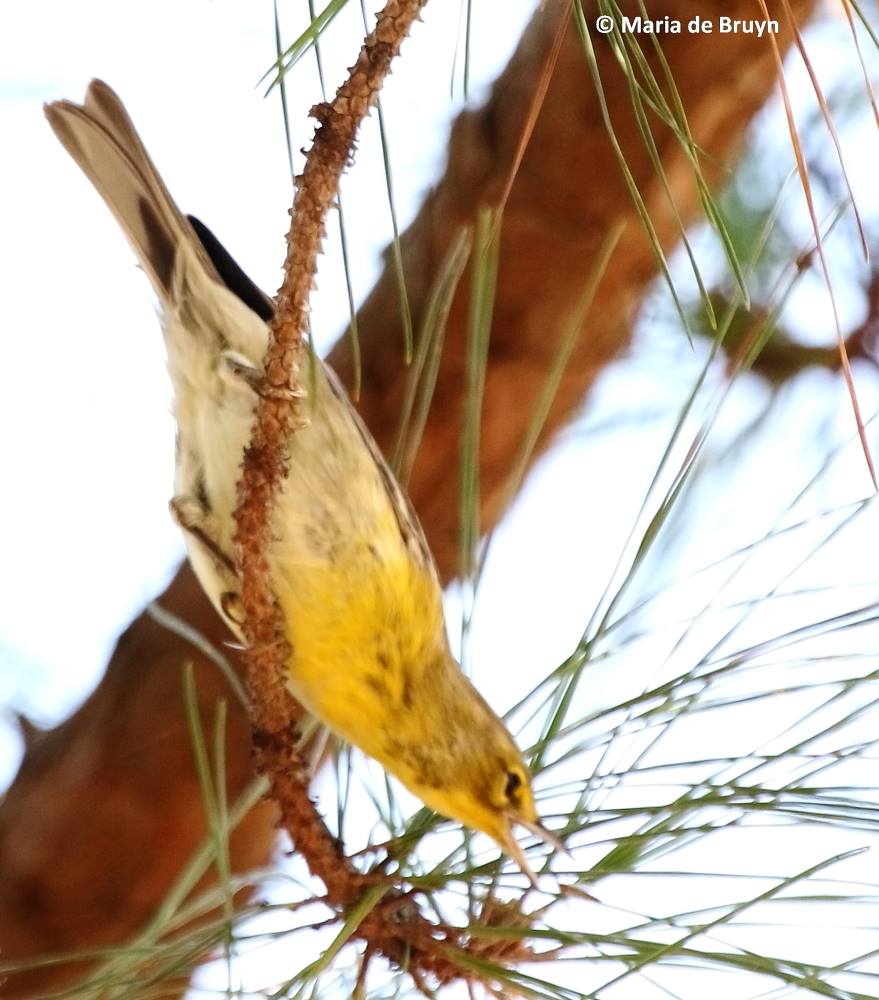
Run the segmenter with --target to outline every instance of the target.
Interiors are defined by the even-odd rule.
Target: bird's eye
[[[506,780],[505,795],[508,800],[512,800],[522,784],[522,777],[518,772],[510,771],[507,775]]]

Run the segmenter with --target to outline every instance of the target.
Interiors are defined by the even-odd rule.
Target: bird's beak
[[[518,865],[520,869],[528,878],[534,888],[539,888],[536,874],[530,865],[522,848],[513,834],[513,825],[518,824],[522,826],[541,841],[554,850],[564,853],[570,853],[562,842],[542,825],[539,821],[526,819],[516,814],[506,814],[506,827],[501,843],[504,852]]]
[[[570,856],[570,852],[563,842],[554,834],[548,830],[538,821],[534,821],[521,818],[517,818],[516,821],[542,842],[556,851]]]
[[[515,838],[510,820],[507,818],[505,831],[500,842],[504,853],[514,861],[529,880],[534,889],[538,889],[538,882],[536,874],[530,865],[521,846]]]

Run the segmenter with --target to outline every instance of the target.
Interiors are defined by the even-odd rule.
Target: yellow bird
[[[304,424],[289,440],[289,472],[274,508],[269,558],[273,591],[283,612],[292,653],[285,678],[293,696],[334,733],[376,759],[429,807],[493,838],[534,882],[534,876],[512,830],[517,823],[555,847],[558,843],[538,822],[528,769],[508,730],[459,668],[449,650],[438,574],[416,515],[331,370],[319,361],[302,405]],[[44,109],[55,134],[101,195],[123,229],[159,297],[178,430],[175,487],[171,508],[185,535],[190,560],[209,597],[239,637],[241,618],[233,517],[243,452],[249,438],[273,304],[247,277],[204,224],[181,213],[165,187],[117,94],[97,79],[90,84],[83,105],[59,100]]]

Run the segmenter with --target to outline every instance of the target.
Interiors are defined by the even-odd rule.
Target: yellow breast
[[[285,619],[292,650],[289,672],[290,691],[308,710],[338,734],[383,761],[388,729],[411,706],[414,690],[446,644],[441,593],[433,565],[420,560],[401,530],[401,510],[359,432],[347,404],[324,383],[307,427],[296,433],[291,443],[290,474],[275,511],[275,542],[271,550],[273,585]]]
[[[381,760],[387,721],[411,707],[413,696],[411,685],[418,682],[423,666],[436,661],[437,638],[443,636],[443,623],[433,580],[416,571],[406,559],[383,560],[375,554],[375,548],[364,542],[363,546],[343,552],[332,564],[299,567],[295,587],[280,586],[277,594],[286,622],[293,651],[290,663],[289,684],[292,692],[311,712],[343,737]]]

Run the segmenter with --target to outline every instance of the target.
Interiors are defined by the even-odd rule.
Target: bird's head
[[[536,877],[516,836],[516,828],[521,827],[555,849],[565,851],[564,845],[541,825],[535,804],[530,772],[518,748],[504,725],[493,714],[467,735],[458,765],[454,770],[456,780],[439,789],[419,789],[419,793],[426,802],[438,811],[490,836],[536,886]]]

